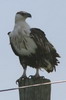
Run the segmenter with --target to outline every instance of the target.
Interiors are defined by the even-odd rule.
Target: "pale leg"
[[[36,69],[36,72],[35,77],[40,77],[39,73],[39,69]]]

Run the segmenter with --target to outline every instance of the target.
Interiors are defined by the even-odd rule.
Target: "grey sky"
[[[66,0],[0,0],[0,89],[10,88],[14,87],[18,87],[17,86],[15,82],[21,75],[22,73],[22,69],[18,59],[18,57],[16,57],[12,51],[10,46],[9,43],[9,39],[7,33],[7,32],[12,30],[14,25],[15,12],[19,11],[23,10],[31,13],[32,14],[32,18],[31,19],[27,19],[27,21],[31,27],[37,27],[43,30],[45,33],[50,42],[53,44],[61,56],[60,62],[61,62],[57,68],[56,72],[55,72],[48,74],[45,70],[41,71],[40,70],[40,74],[45,76],[45,77],[50,79],[51,81],[64,80],[66,79],[66,61],[65,63],[66,57]],[[52,85],[52,89],[51,100],[65,100],[66,96],[66,84],[55,84],[57,85]],[[0,100],[10,100],[14,99],[15,100],[19,100],[19,96],[18,89],[17,91],[13,91],[9,92],[0,93]],[[35,69],[29,68],[27,70],[27,75],[36,73],[35,72]]]

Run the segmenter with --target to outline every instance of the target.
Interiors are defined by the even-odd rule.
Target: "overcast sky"
[[[51,80],[51,81],[66,80],[66,0],[0,0],[0,90],[3,89],[15,87],[18,87],[15,82],[22,74],[22,68],[19,62],[18,57],[16,57],[12,51],[10,46],[9,43],[9,39],[7,34],[8,32],[13,30],[14,24],[15,13],[18,11],[26,11],[32,14],[32,18],[31,19],[27,19],[27,21],[31,27],[37,27],[43,30],[45,33],[50,42],[54,45],[61,57],[59,66],[57,68],[56,72],[55,72],[48,74],[45,70],[41,71],[40,70],[40,75],[42,75]],[[66,83],[62,83],[64,84],[60,84],[52,85],[51,96],[51,100],[65,100],[66,96]],[[18,90],[16,91],[6,92],[0,93],[0,100],[19,100],[19,95]],[[35,69],[33,69],[28,67],[27,72],[27,76],[29,76],[31,74],[35,75]]]

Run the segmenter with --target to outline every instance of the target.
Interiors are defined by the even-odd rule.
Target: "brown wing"
[[[43,54],[44,59],[47,59],[53,66],[58,65],[59,61],[58,62],[57,57],[60,57],[53,45],[50,43],[46,37],[45,33],[41,30],[36,28],[31,28],[31,32],[30,35],[32,39],[33,37],[33,39],[37,45],[38,46],[38,50],[39,48],[41,52],[40,52],[42,56]]]

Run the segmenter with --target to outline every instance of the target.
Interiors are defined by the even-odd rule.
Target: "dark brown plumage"
[[[26,70],[27,66],[29,66],[37,69],[36,76],[40,76],[38,74],[38,69],[44,68],[42,69],[44,69],[48,72],[53,72],[51,71],[56,70],[56,66],[57,66],[59,62],[57,58],[59,58],[60,57],[53,45],[50,43],[46,37],[45,33],[41,30],[37,28],[29,28],[28,24],[24,22],[26,21],[24,20],[28,17],[31,17],[31,14],[25,12],[21,12],[21,11],[17,13],[16,16],[16,21],[15,21],[17,25],[13,31],[14,32],[10,32],[8,33],[10,41],[10,42],[12,49],[16,56],[17,55],[19,58],[20,62],[24,69],[24,71],[22,77],[20,79],[23,77],[26,77]],[[20,24],[17,23],[19,22]],[[19,28],[20,25],[20,30]],[[21,17],[22,15],[22,19]]]

